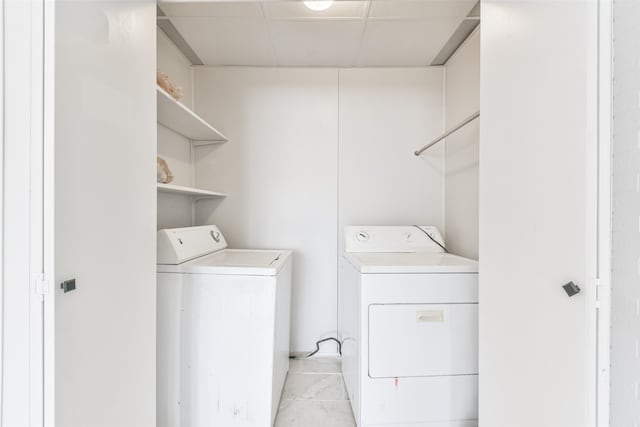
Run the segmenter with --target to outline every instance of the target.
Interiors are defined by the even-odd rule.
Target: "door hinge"
[[[594,282],[595,286],[595,305],[597,309],[601,308],[602,302],[609,297],[609,287],[605,284],[603,284],[600,278],[596,278]]]
[[[43,298],[49,293],[50,281],[45,279],[45,277],[43,273],[35,282],[35,294],[42,297]]]

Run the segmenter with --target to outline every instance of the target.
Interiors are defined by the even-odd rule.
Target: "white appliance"
[[[443,244],[442,236],[435,227],[397,226],[351,226],[345,228],[345,254],[341,261],[342,277],[340,289],[340,334],[342,342],[342,370],[356,421],[358,426],[431,427],[478,427],[478,263],[474,261],[446,253],[431,238]]]
[[[158,231],[157,382],[157,427],[267,427],[273,425],[289,365],[289,334],[292,258],[291,251],[230,250],[220,230],[215,225],[163,230]]]

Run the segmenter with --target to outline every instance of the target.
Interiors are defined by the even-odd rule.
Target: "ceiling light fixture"
[[[316,0],[312,1],[304,1],[305,6],[310,9],[316,11],[323,11],[332,6],[333,0]]]

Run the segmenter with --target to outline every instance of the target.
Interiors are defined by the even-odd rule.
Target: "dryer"
[[[442,248],[444,242],[437,228],[426,226],[350,226],[345,228],[345,254],[341,261],[341,276],[339,306],[342,349],[342,370],[357,426],[432,427],[478,427],[478,265],[476,261],[445,253]]]
[[[292,259],[291,252],[286,250],[228,250],[226,241],[218,227],[209,226],[162,230],[158,231],[157,348],[157,427],[268,427],[273,425],[289,365],[289,332]]]

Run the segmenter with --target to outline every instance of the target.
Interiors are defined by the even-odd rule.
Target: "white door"
[[[480,426],[487,427],[588,427],[595,423],[595,292],[597,239],[597,2],[588,0],[565,1],[549,0],[487,0],[482,2],[480,179],[480,283],[479,306],[480,336]],[[583,290],[570,298],[561,286],[572,281]]]
[[[55,418],[57,427],[155,427],[155,242],[156,224],[155,154],[156,124],[155,77],[156,1],[76,1],[56,0],[55,63],[55,274],[56,279],[55,336]],[[76,289],[65,293],[59,285],[62,281],[75,279]]]

